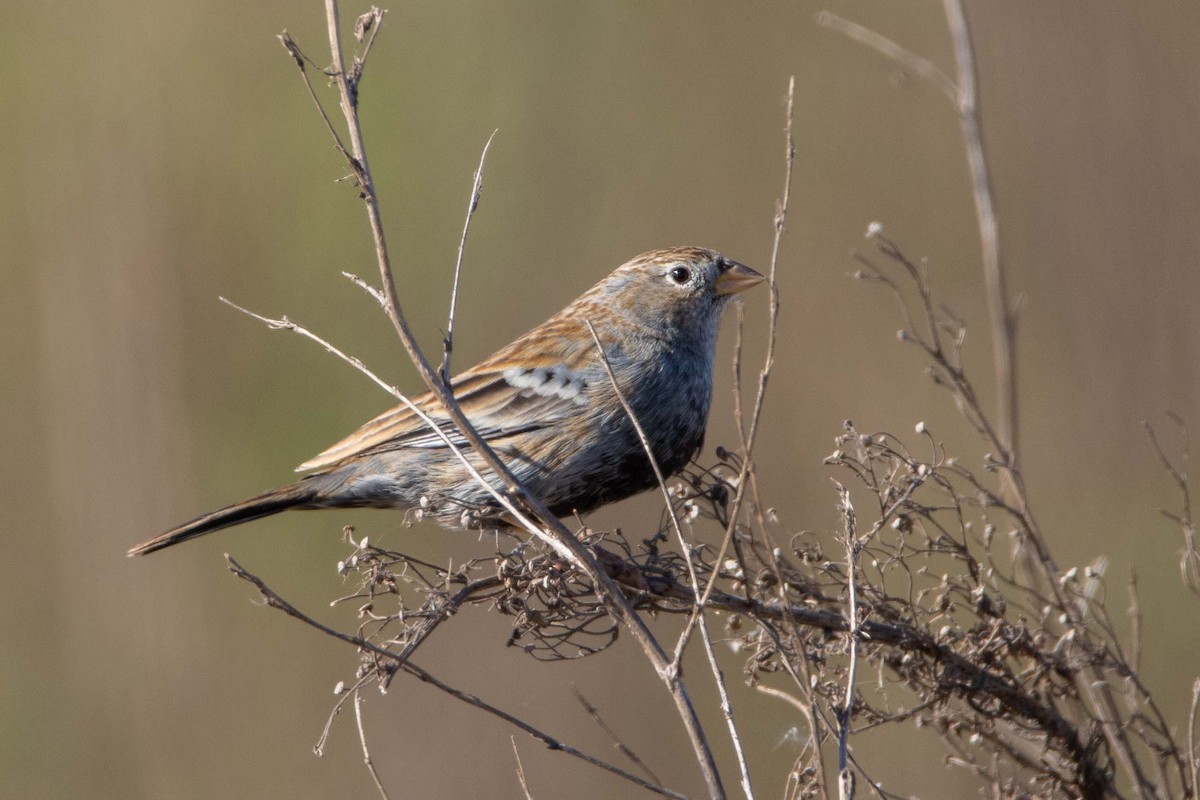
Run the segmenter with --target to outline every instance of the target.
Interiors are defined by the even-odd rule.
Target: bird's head
[[[619,316],[665,335],[680,335],[693,339],[714,337],[720,312],[731,298],[765,280],[760,273],[713,250],[697,247],[676,247],[647,252],[622,265],[594,289],[600,296],[596,298]]]

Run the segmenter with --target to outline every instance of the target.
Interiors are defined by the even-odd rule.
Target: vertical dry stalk
[[[361,704],[362,704],[360,689],[356,688],[352,691],[357,731],[362,750],[364,763],[375,785],[383,800],[390,800],[389,795],[380,779],[369,750],[364,729]]]
[[[1188,753],[1189,768],[1191,775],[1193,793],[1200,788],[1200,750],[1198,746],[1196,731],[1196,723],[1197,713],[1200,708],[1200,679],[1196,679],[1193,684],[1191,702],[1189,710],[1187,727]]]
[[[517,766],[517,774],[518,780],[526,800],[533,800],[525,775],[524,769],[516,743],[515,738],[510,736],[510,741]]]
[[[848,616],[848,638],[849,661],[847,670],[844,702],[838,715],[838,776],[839,800],[853,800],[855,784],[854,776],[848,761],[849,736],[853,710],[857,672],[859,628],[856,575],[860,547],[857,532],[856,515],[847,489],[835,479],[839,500],[839,506],[843,514],[846,557],[846,573]]]
[[[1007,450],[1009,466],[1018,464],[1018,401],[1016,359],[1016,318],[1009,300],[1001,254],[998,224],[980,120],[974,52],[961,0],[944,0],[944,8],[952,40],[958,77],[956,102],[967,155],[981,244],[984,281],[992,325],[995,377],[998,396],[997,428],[1000,438]]]
[[[453,348],[453,333],[458,293],[466,244],[472,219],[481,199],[483,169],[487,154],[498,129],[492,132],[484,146],[480,158],[479,164],[474,173],[471,193],[457,254],[453,279],[446,333],[443,339],[443,361],[440,372],[441,380],[449,386],[451,379],[451,356]]]
[[[772,253],[767,277],[770,291],[767,343],[763,366],[760,371],[749,431],[745,427],[741,404],[741,346],[744,320],[741,306],[738,307],[737,330],[737,344],[734,357],[734,414],[741,442],[742,461],[736,482],[735,494],[728,513],[728,522],[716,559],[717,563],[722,563],[732,542],[747,486],[754,478],[752,455],[758,432],[758,425],[765,400],[766,390],[774,364],[779,312],[779,295],[777,285],[777,267],[782,238],[786,225],[795,155],[793,124],[795,77],[790,76],[786,98],[785,135],[785,181],[773,221]],[[709,583],[700,602],[701,607],[706,605],[715,583]]]

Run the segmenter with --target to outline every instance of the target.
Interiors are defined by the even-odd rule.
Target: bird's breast
[[[683,466],[699,446],[703,438],[712,395],[711,356],[702,352],[686,351],[665,354],[652,369],[644,370],[641,385],[626,395],[637,419],[650,442],[657,460],[665,473],[674,472]]]

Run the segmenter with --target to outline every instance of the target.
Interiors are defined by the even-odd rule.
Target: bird
[[[647,251],[622,265],[555,315],[449,382],[453,396],[467,418],[523,485],[556,515],[582,514],[658,485],[648,454],[621,400],[626,400],[664,477],[677,473],[701,450],[712,396],[712,375],[720,316],[733,297],[765,280],[758,272],[711,249],[688,246]],[[437,433],[405,404],[388,410],[297,468],[310,473],[297,481],[207,513],[129,549],[130,556],[147,554],[218,530],[288,510],[362,507],[412,510],[452,528],[508,527],[493,494],[468,472],[447,441],[453,443],[496,491],[504,486],[462,436],[432,392],[412,400],[441,430]]]

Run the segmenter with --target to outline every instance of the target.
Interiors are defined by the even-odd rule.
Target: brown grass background
[[[381,313],[337,271],[374,274],[366,221],[296,74],[272,35],[286,27],[321,64],[325,38],[319,2],[41,3],[9,0],[0,25],[0,189],[0,418],[7,457],[0,461],[0,636],[0,797],[373,797],[349,716],[339,720],[326,758],[309,753],[354,653],[257,604],[252,589],[224,573],[224,550],[322,619],[347,622],[325,606],[343,588],[334,570],[342,525],[443,562],[487,552],[473,537],[424,526],[398,531],[397,517],[374,512],[283,515],[145,560],[127,561],[124,549],[182,519],[286,479],[295,465],[389,404],[388,398],[341,363],[298,338],[272,333],[216,302],[220,294],[269,315],[289,314],[411,390],[417,383]],[[912,256],[928,256],[940,296],[971,324],[968,361],[986,391],[991,370],[975,223],[956,118],[940,93],[812,20],[823,7],[867,25],[953,70],[940,3],[654,3],[409,2],[393,4],[363,85],[366,134],[409,316],[426,344],[437,347],[472,170],[488,133],[499,127],[467,256],[455,362],[464,367],[539,322],[620,262],[650,247],[704,243],[754,265],[768,260],[773,205],[782,183],[782,100],[789,75],[796,75],[796,178],[781,264],[781,347],[759,458],[767,493],[790,529],[835,530],[834,495],[822,464],[843,419],[906,435],[918,420],[976,465],[980,450],[944,395],[922,378],[917,354],[894,340],[900,323],[888,296],[846,279],[867,222],[878,219]],[[1025,468],[1037,512],[1064,568],[1108,554],[1111,600],[1123,605],[1130,568],[1141,576],[1147,680],[1180,724],[1200,658],[1197,602],[1176,579],[1177,532],[1156,511],[1176,501],[1137,423],[1174,408],[1200,433],[1200,150],[1200,6],[1189,0],[968,3],[1010,288],[1024,296],[1019,345]],[[670,786],[698,794],[702,787],[677,718],[641,656],[628,642],[578,665],[539,665],[504,647],[505,621],[475,612],[446,627],[419,663],[584,747],[608,748],[570,696],[577,685]],[[520,796],[507,728],[426,688],[403,680],[367,706],[369,737],[385,781],[398,797]],[[951,799],[971,792],[968,776],[943,769],[941,752],[906,730],[860,738],[855,752],[891,790]],[[785,708],[741,689],[735,696],[762,797],[776,797],[796,747]],[[534,797],[632,797],[625,785],[517,738]],[[594,514],[594,523],[648,529],[658,514],[646,497]],[[708,443],[732,443],[729,369],[721,368]],[[761,353],[766,293],[747,296],[749,358]],[[698,662],[689,673],[715,739],[722,740],[711,690]]]

